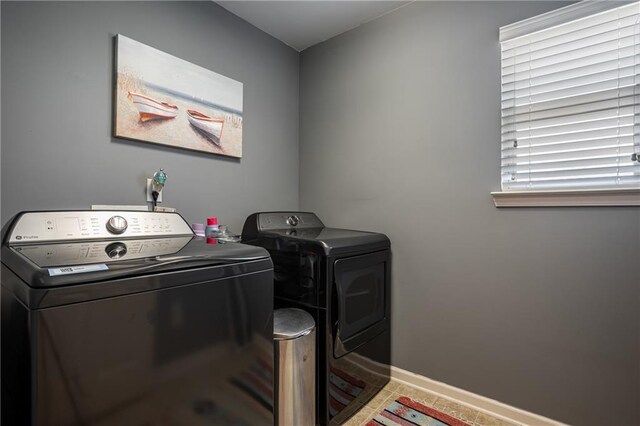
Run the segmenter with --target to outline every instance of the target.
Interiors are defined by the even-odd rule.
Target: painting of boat
[[[220,143],[222,136],[222,132],[224,124],[224,119],[214,119],[194,109],[187,109],[187,117],[190,124],[216,143]]]
[[[166,102],[162,102],[141,94],[132,92],[128,92],[128,99],[130,99],[138,110],[140,117],[140,121],[145,122],[152,120],[158,120],[171,119],[176,117],[178,113],[178,106]]]
[[[241,82],[119,34],[115,38],[114,120],[113,136],[126,140],[139,141],[179,149],[240,159],[242,155],[243,125],[243,86]],[[217,58],[205,52],[197,52],[194,56],[200,63],[211,66],[220,66]]]

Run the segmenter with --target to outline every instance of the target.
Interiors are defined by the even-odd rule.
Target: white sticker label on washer
[[[92,265],[85,265],[73,266],[58,268],[52,268],[48,269],[49,275],[54,276],[72,274],[92,272],[106,270],[108,270],[108,266],[105,264],[96,264]]]

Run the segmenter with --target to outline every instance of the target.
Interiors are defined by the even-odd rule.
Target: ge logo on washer
[[[16,240],[21,240],[22,238],[22,236],[18,235],[16,236]]]

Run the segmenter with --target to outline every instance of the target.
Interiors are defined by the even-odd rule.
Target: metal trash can
[[[287,308],[274,311],[274,344],[275,366],[275,388],[276,402],[275,406],[276,426],[311,426],[316,424],[316,385],[315,381],[316,355],[316,339],[315,322],[312,316],[303,310],[294,308]]]

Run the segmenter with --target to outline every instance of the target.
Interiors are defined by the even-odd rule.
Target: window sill
[[[564,206],[568,207],[591,206],[640,206],[640,188],[636,189],[609,189],[587,190],[567,190],[545,191],[516,191],[494,192],[491,193],[496,207],[555,207]]]

